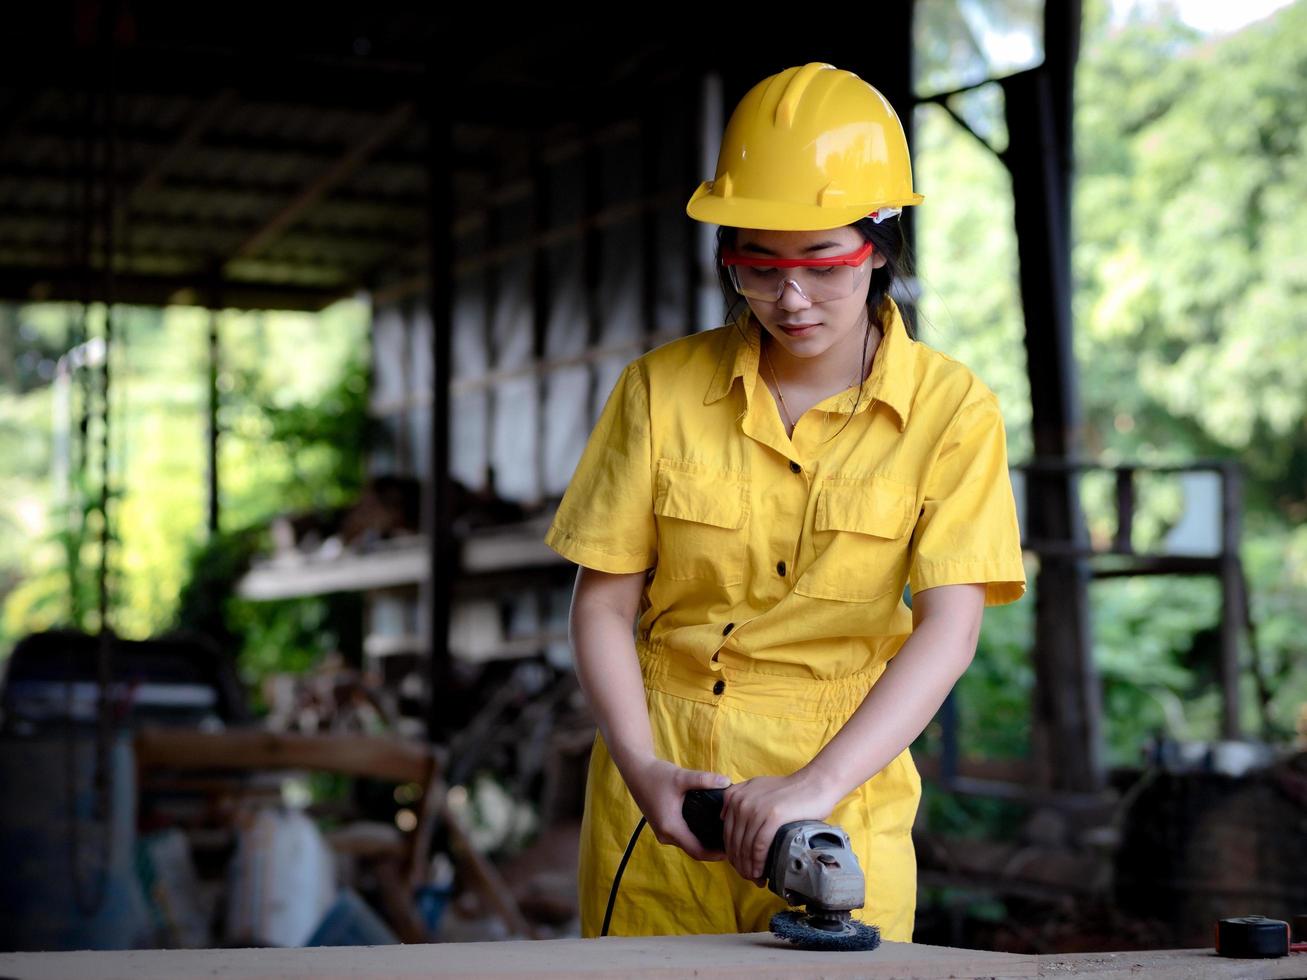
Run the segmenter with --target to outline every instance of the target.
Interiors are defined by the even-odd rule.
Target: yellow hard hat
[[[715,179],[701,183],[687,204],[686,213],[695,220],[726,226],[779,230],[818,230],[848,225],[878,210],[919,204],[924,198],[912,190],[910,158],[902,125],[892,106],[878,90],[854,74],[825,63],[815,62],[785,70],[758,83],[746,94],[732,113],[721,143]]]

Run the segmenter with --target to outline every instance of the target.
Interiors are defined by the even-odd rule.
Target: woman
[[[609,932],[618,935],[762,931],[784,903],[761,885],[766,851],[778,826],[795,819],[824,819],[848,831],[867,880],[866,904],[854,917],[877,925],[886,940],[911,941],[917,871],[910,833],[921,794],[909,749],[973,656],[983,607],[1020,598],[1025,585],[1001,416],[994,396],[967,368],[911,339],[888,292],[900,250],[899,208],[917,203],[901,123],[880,93],[852,73],[814,62],[767,78],[746,94],[727,124],[714,181],[703,182],[686,207],[691,218],[719,225],[718,256],[724,290],[743,310],[726,325],[665,344],[629,363],[609,396],[545,541],[579,566],[570,621],[578,678],[599,722],[588,778],[579,870],[582,935],[597,936],[617,864],[642,813],[655,834],[638,842],[622,878]],[[725,786],[725,853],[705,852],[680,816],[687,790]]]

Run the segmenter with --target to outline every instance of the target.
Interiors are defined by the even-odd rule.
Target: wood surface
[[[791,949],[766,934],[555,940],[375,947],[0,954],[0,978],[43,980],[184,980],[201,977],[222,980],[262,980],[266,978],[356,978],[518,980],[525,978],[678,978],[686,976],[788,980],[896,977],[905,980],[1024,977],[1105,980],[1297,980],[1307,977],[1307,953],[1271,960],[1236,960],[1217,957],[1212,949],[1135,951],[1025,956],[913,944],[885,943],[876,951],[859,953],[815,953]]]
[[[1037,976],[1036,957],[890,942],[871,952],[815,952],[796,950],[767,933],[747,934],[464,943],[371,947],[19,954],[0,955],[0,976],[34,980],[183,980],[202,977],[259,980],[275,978],[375,978],[460,980],[614,978],[681,978],[692,976],[770,980],[798,980],[803,977],[920,979]]]

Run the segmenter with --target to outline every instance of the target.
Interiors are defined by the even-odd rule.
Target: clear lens
[[[869,263],[865,262],[858,266],[838,265],[827,267],[795,267],[785,268],[733,265],[728,267],[736,291],[747,297],[772,302],[778,301],[784,284],[787,280],[797,287],[809,302],[816,303],[845,298],[858,289]]]

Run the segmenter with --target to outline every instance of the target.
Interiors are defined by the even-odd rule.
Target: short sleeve
[[[947,428],[938,456],[928,474],[921,511],[913,536],[909,581],[913,593],[941,585],[977,583],[986,584],[985,606],[1014,602],[1025,593],[1026,583],[1016,508],[1008,468],[1004,425],[996,398],[991,394],[962,408]]]
[[[549,547],[576,564],[611,573],[631,573],[653,567],[657,554],[653,501],[649,399],[639,360],[627,365],[610,394],[584,450],[544,540]]]

